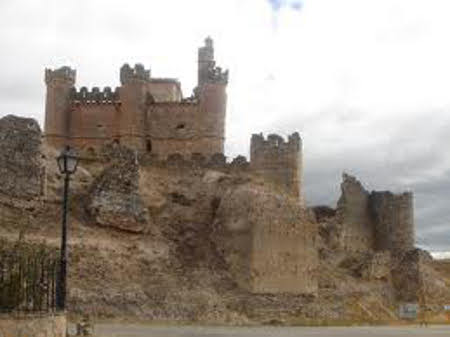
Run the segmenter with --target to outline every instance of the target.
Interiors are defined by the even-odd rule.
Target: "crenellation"
[[[102,91],[98,87],[94,87],[90,90],[86,87],[81,87],[78,91],[74,86],[70,93],[70,98],[73,103],[82,104],[103,104],[120,103],[120,95],[118,86],[113,93],[111,87],[105,87]]]
[[[286,188],[289,192],[298,197],[301,203],[303,203],[301,188],[302,182],[302,160],[301,139],[299,134],[296,132],[289,136],[287,140],[281,136],[276,134],[269,134],[265,140],[263,134],[252,134],[250,149],[251,165],[252,169],[259,173],[273,182]]]
[[[206,80],[199,84],[199,96],[183,99],[180,82],[173,78],[151,78],[150,70],[138,63],[133,67],[125,63],[120,70],[120,86],[113,91],[109,86],[103,89],[96,87],[89,89],[87,87],[75,88],[75,71],[66,66],[53,71],[46,69],[47,94],[46,108],[45,140],[48,145],[59,148],[69,144],[79,150],[92,147],[94,150],[111,141],[116,141],[141,153],[155,153],[163,157],[173,153],[179,153],[186,157],[196,152],[209,156],[215,153],[223,153],[225,137],[226,97],[226,83],[223,72],[218,67],[213,75],[219,78],[214,81]],[[199,67],[207,58],[214,69],[214,53],[212,47],[212,40],[207,41],[208,56],[199,55]],[[63,81],[52,81],[57,78],[66,79]]]
[[[141,63],[135,64],[134,68],[131,68],[129,64],[127,63],[126,63],[121,67],[120,72],[120,81],[122,85],[123,85],[137,81],[141,81],[148,82],[150,81],[151,72],[150,69],[146,69]]]
[[[45,82],[47,85],[56,80],[58,80],[68,82],[72,85],[74,85],[76,80],[76,70],[71,68],[67,66],[64,66],[54,70],[50,69],[49,68],[45,69]]]

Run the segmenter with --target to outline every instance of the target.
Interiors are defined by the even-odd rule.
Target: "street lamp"
[[[57,162],[60,173],[65,175],[64,180],[63,205],[62,230],[60,265],[60,272],[58,276],[57,295],[57,308],[60,310],[65,310],[67,274],[67,260],[68,256],[67,247],[67,222],[69,187],[70,175],[76,172],[78,162],[78,158],[74,150],[67,146],[65,148],[57,158]]]

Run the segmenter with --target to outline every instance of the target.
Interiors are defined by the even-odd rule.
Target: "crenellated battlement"
[[[217,67],[213,65],[211,68],[208,68],[207,78],[209,83],[229,84],[228,83],[229,71],[227,70],[223,71],[221,67]]]
[[[300,151],[301,147],[301,139],[299,134],[300,133],[296,132],[289,136],[287,141],[281,136],[277,134],[269,134],[266,139],[262,133],[258,134],[253,134],[251,140],[251,151],[253,155],[258,156],[258,153],[264,152],[273,154],[278,153],[280,154],[285,153],[296,153]]]
[[[226,85],[228,83],[229,71],[224,69],[223,71],[221,67],[217,67],[214,58],[214,50],[213,41],[209,36],[205,40],[205,45],[198,49],[198,60],[199,64],[198,71],[198,85],[201,86],[206,83],[213,83],[222,84]]]
[[[253,134],[251,138],[250,152],[251,158],[251,165],[254,170],[280,185],[284,186],[301,200],[302,160],[302,156],[301,149],[302,145],[299,133],[296,132],[288,136],[287,140],[281,136],[276,134],[269,134],[266,139],[262,133],[258,134]]]
[[[199,153],[186,154],[176,153],[172,153],[164,155],[159,155],[155,153],[140,153],[133,151],[126,147],[114,143],[110,143],[103,146],[96,151],[92,148],[84,149],[77,152],[82,161],[112,162],[116,160],[130,160],[135,161],[142,166],[150,166],[170,168],[204,168],[224,170],[237,170],[250,171],[250,164],[245,156],[239,155],[233,158],[228,159],[223,153],[215,153],[211,155],[206,155]]]
[[[148,70],[141,64],[135,64],[134,68],[132,68],[126,63],[121,67],[120,72],[120,81],[122,85],[133,82],[138,81],[150,82],[151,72],[149,68]]]
[[[67,66],[64,66],[54,70],[50,69],[49,68],[45,69],[45,83],[48,84],[55,80],[60,80],[69,82],[72,85],[74,85],[76,80],[76,70],[71,68]]]
[[[70,95],[70,99],[72,103],[81,104],[111,104],[120,102],[119,88],[117,87],[114,92],[110,87],[106,87],[102,90],[97,87],[93,87],[90,91],[87,87],[83,87],[78,90],[76,88],[72,88]]]

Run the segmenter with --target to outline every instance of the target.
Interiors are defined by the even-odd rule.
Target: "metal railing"
[[[57,250],[48,248],[45,244],[34,245],[19,241],[13,244],[0,240],[0,312],[47,312],[56,311],[56,305],[57,283],[59,268],[58,258],[59,254]]]

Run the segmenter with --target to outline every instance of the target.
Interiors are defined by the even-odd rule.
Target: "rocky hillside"
[[[344,323],[350,321],[397,321],[398,303],[420,301],[431,307],[437,316],[442,314],[441,304],[450,303],[448,273],[442,276],[444,267],[437,265],[426,252],[414,250],[397,255],[387,252],[349,252],[342,243],[344,225],[334,209],[321,206],[308,211],[299,207],[297,202],[280,189],[242,167],[224,169],[192,164],[182,165],[176,161],[162,165],[148,160],[145,165],[131,150],[112,146],[104,148],[94,159],[85,155],[72,181],[70,217],[69,311],[74,314],[86,312],[101,317],[240,324],[261,323]],[[26,155],[30,160],[14,154],[28,136],[27,132],[40,133],[38,126],[25,123],[15,127],[15,133],[2,126],[4,118],[0,122],[1,156],[9,159],[0,163],[3,180],[15,183],[0,189],[0,236],[11,241],[17,240],[20,232],[30,242],[44,242],[55,247],[59,245],[62,185],[62,178],[57,171],[55,159],[57,152],[42,145],[32,147]],[[248,268],[252,231],[258,228],[280,228],[305,241],[297,247],[287,246],[297,261],[309,261],[298,266],[298,272],[306,274],[303,294],[255,292],[264,273],[250,273]],[[41,179],[26,189],[28,179]],[[15,123],[12,117],[6,117],[6,123]],[[255,259],[257,267],[262,260]],[[46,178],[42,182],[42,169]]]

